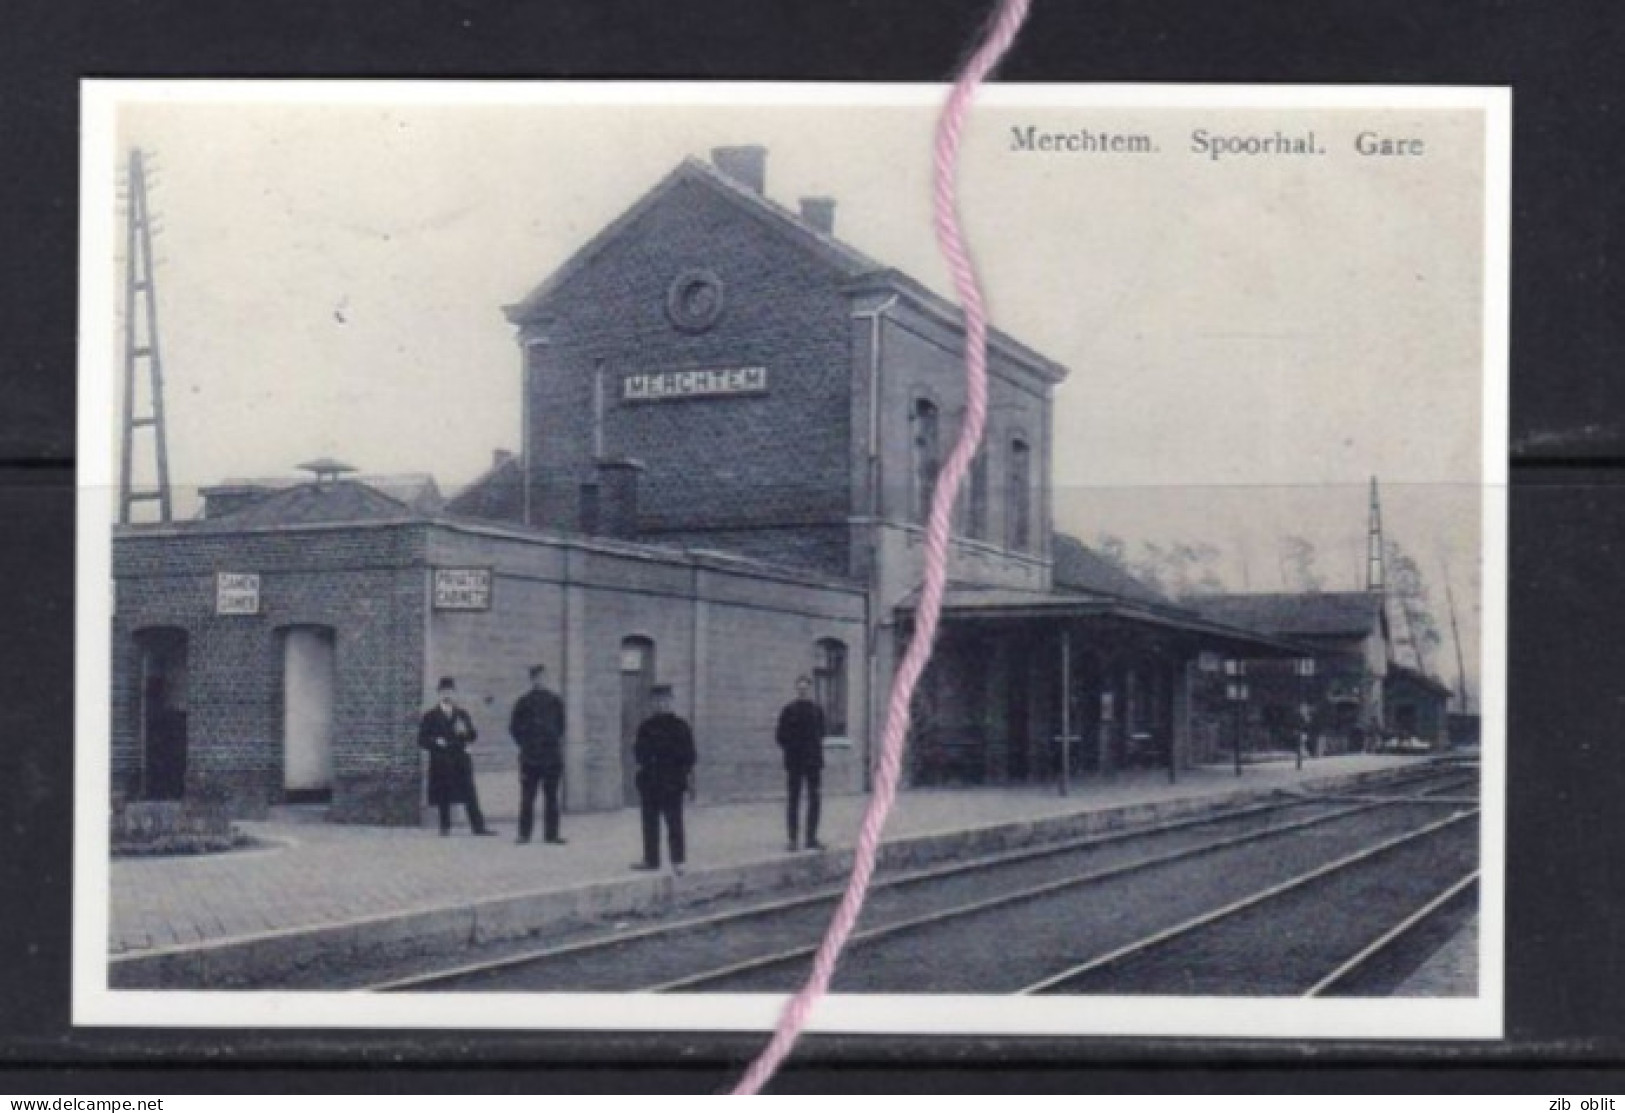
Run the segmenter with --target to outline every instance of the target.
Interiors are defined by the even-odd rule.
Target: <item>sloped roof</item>
[[[683,183],[697,183],[710,187],[738,205],[741,209],[787,235],[849,278],[884,269],[881,264],[831,236],[819,232],[786,209],[701,160],[690,156],[684,160],[621,215],[609,223],[538,286],[517,303],[506,308],[507,317],[516,324],[526,320],[559,289],[596,258],[621,235],[624,230]]]
[[[1388,673],[1389,682],[1399,681],[1412,684],[1436,695],[1447,698],[1453,694],[1453,690],[1446,684],[1416,669],[1395,663],[1389,666]]]
[[[1213,620],[1279,635],[1292,636],[1365,636],[1380,629],[1381,597],[1377,592],[1352,592],[1224,594],[1194,598],[1187,605]]]
[[[444,511],[450,515],[497,521],[522,521],[524,516],[523,497],[523,469],[518,457],[509,456],[496,463],[486,472],[445,502]]]
[[[1053,536],[1053,582],[1057,591],[1099,594],[1165,606],[1172,605],[1172,600],[1135,577],[1072,536],[1056,532]]]
[[[242,508],[198,524],[228,528],[267,528],[341,522],[405,521],[424,516],[421,512],[360,480],[339,480],[320,484],[306,483],[275,492]]]
[[[1070,622],[1100,620],[1198,636],[1212,645],[1266,657],[1296,657],[1311,654],[1312,649],[1275,635],[1216,621],[1187,608],[1077,592],[1039,591],[1005,587],[949,586],[945,592],[941,613],[944,621],[1047,621]],[[918,608],[921,592],[917,588],[897,606],[898,613],[909,616]]]
[[[361,483],[399,502],[413,511],[424,514],[438,513],[445,501],[435,479],[427,473],[403,473],[391,475],[357,475],[348,481]],[[206,498],[214,493],[264,492],[268,495],[310,484],[310,479],[283,477],[267,478],[230,478],[199,491]]]
[[[939,317],[962,321],[962,310],[912,277],[878,261],[832,235],[818,230],[792,211],[734,179],[703,160],[689,156],[617,218],[609,223],[520,301],[504,308],[509,321],[517,325],[529,321],[559,289],[592,262],[641,216],[684,183],[694,183],[710,189],[734,204],[738,209],[828,265],[839,280],[866,285],[879,284]],[[999,329],[989,329],[989,346],[1041,370],[1046,377],[1060,382],[1068,371]]]

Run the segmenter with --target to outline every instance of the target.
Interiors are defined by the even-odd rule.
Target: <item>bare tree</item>
[[[1313,542],[1300,535],[1288,535],[1281,538],[1277,546],[1283,584],[1286,590],[1307,593],[1318,593],[1324,589],[1324,581],[1317,568],[1317,549]]]
[[[1218,572],[1218,565],[1222,554],[1218,548],[1204,542],[1172,542],[1165,545],[1154,542],[1142,542],[1137,551],[1132,552],[1122,538],[1102,533],[1093,545],[1097,554],[1153,589],[1178,601],[1223,592],[1227,588]]]
[[[1428,585],[1418,564],[1397,541],[1389,540],[1384,543],[1384,567],[1386,588],[1390,597],[1399,604],[1417,666],[1425,673],[1429,670],[1429,657],[1442,643]]]

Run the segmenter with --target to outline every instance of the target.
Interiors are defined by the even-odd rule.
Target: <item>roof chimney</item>
[[[515,460],[515,453],[510,450],[502,449],[494,449],[492,453],[492,470],[498,469]]]
[[[834,198],[822,197],[805,197],[800,200],[801,219],[816,231],[826,235],[833,235],[836,202]]]
[[[338,481],[342,475],[356,472],[356,468],[330,457],[324,457],[297,465],[299,470],[313,472],[317,486],[330,486]]]
[[[765,147],[757,145],[722,147],[712,149],[712,160],[717,170],[737,183],[758,194],[765,193],[765,166],[768,152]]]
[[[595,462],[596,471],[593,477],[581,485],[580,527],[583,533],[621,539],[634,539],[638,536],[639,490],[644,465],[639,461],[626,458],[601,458]]]

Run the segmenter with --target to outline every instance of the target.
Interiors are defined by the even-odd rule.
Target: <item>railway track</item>
[[[1028,995],[1064,993],[1198,995],[1221,992],[1251,996],[1321,996],[1340,985],[1352,984],[1362,970],[1476,880],[1476,810],[1455,814],[1386,841],[1052,975],[1021,990]],[[1236,961],[1260,951],[1268,961]],[[1395,891],[1373,901],[1373,893],[1382,887]],[[1408,910],[1393,924],[1394,906]]]
[[[1055,844],[879,879],[835,981],[837,992],[1073,992],[1036,986],[1083,963],[1060,961],[1085,940],[1104,956],[1172,927],[1289,885],[1309,875],[1331,876],[1376,847],[1411,845],[1424,832],[1469,822],[1477,807],[1465,792],[1477,779],[1453,770],[1432,771],[1357,797],[1281,799],[1215,815]],[[379,991],[444,991],[779,992],[797,986],[827,922],[838,888],[461,966],[367,987]],[[1364,992],[1352,974],[1327,989],[1332,992]],[[921,956],[963,955],[952,970]],[[1044,963],[1043,977],[1014,981],[1036,961]],[[1126,952],[1113,965],[1121,982]],[[1219,987],[1205,992],[1253,992]]]

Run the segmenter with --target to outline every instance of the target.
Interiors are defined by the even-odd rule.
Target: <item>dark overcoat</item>
[[[449,715],[437,704],[422,716],[418,737],[418,745],[429,753],[428,800],[431,805],[467,803],[475,798],[472,764],[467,748],[478,736],[467,711],[458,707]]]
[[[522,764],[539,768],[545,771],[557,771],[563,768],[563,740],[566,728],[565,708],[559,696],[543,687],[528,692],[515,703],[510,721],[510,733],[519,749]]]
[[[678,794],[687,786],[697,759],[696,749],[691,729],[686,721],[669,711],[648,717],[638,728],[634,746],[634,757],[637,767],[635,782],[641,794]]]
[[[825,735],[825,721],[822,709],[811,700],[797,699],[786,706],[780,714],[775,739],[783,752],[784,766],[788,772],[804,772],[820,770],[824,767],[823,743]]]

